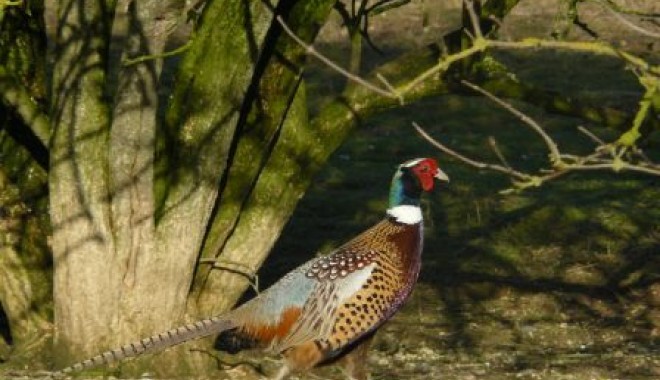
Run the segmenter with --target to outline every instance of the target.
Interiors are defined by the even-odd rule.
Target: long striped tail
[[[234,323],[223,317],[212,317],[163,332],[149,337],[120,347],[115,349],[106,351],[98,355],[74,364],[59,371],[53,373],[54,377],[62,376],[75,371],[79,371],[93,367],[107,364],[129,358],[157,352],[188,341],[219,333],[234,327]]]

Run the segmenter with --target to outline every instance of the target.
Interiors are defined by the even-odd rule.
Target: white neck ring
[[[421,209],[419,206],[407,205],[400,205],[388,209],[386,214],[394,218],[397,222],[407,224],[416,224],[422,222],[423,219]]]

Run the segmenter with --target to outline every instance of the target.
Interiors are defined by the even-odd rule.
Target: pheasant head
[[[394,175],[392,181],[389,198],[389,206],[387,213],[398,221],[403,223],[410,224],[419,223],[422,218],[420,207],[420,200],[422,192],[431,192],[435,187],[435,180],[445,181],[449,181],[449,177],[440,169],[436,161],[431,158],[419,158],[404,162],[399,166]]]

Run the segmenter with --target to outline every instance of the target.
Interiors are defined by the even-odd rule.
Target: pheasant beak
[[[438,179],[439,180],[448,182],[450,181],[448,175],[440,169],[438,168],[435,174],[434,173],[434,178]]]

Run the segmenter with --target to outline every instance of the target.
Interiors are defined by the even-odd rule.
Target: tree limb
[[[599,0],[594,1],[605,9],[618,21],[623,25],[636,32],[646,36],[656,38],[660,38],[660,33],[654,32],[644,28],[632,22],[623,16],[620,11],[613,6],[612,2],[609,1]]]
[[[616,144],[608,144],[581,126],[577,129],[599,144],[591,154],[583,156],[561,153],[556,143],[543,129],[538,123],[509,104],[475,85],[465,81],[461,81],[466,85],[483,94],[508,111],[516,115],[543,137],[551,153],[551,157],[556,157],[552,162],[552,167],[548,169],[540,168],[536,174],[519,172],[507,165],[489,164],[460,154],[434,139],[417,124],[413,121],[413,125],[419,134],[430,143],[441,151],[473,167],[499,172],[508,175],[512,180],[515,187],[501,191],[507,193],[519,191],[532,187],[537,187],[548,181],[553,180],[571,172],[580,171],[611,170],[615,172],[626,171],[637,172],[660,177],[660,164],[654,163],[642,154],[638,154],[643,160],[634,162],[632,158],[624,159],[625,148],[620,150],[615,154]]]
[[[301,46],[305,48],[305,52],[313,56],[335,71],[339,73],[348,79],[365,87],[377,94],[387,97],[394,98],[398,98],[398,96],[371,83],[363,79],[357,75],[351,73],[340,66],[328,58],[316,51],[313,46],[307,44],[298,37],[285,23],[281,16],[276,16],[277,21],[285,32]]]
[[[51,126],[49,117],[43,112],[33,99],[29,92],[7,72],[6,68],[0,65],[0,95],[4,104],[10,109],[14,109],[21,118],[24,124],[30,127],[32,132],[47,149],[49,145]]]
[[[520,180],[525,180],[529,179],[529,176],[521,172],[515,170],[510,167],[496,164],[491,164],[478,160],[472,159],[453,150],[432,137],[418,124],[413,121],[412,125],[419,134],[428,142],[444,153],[478,169],[483,169],[495,171],[514,177]]]
[[[553,165],[561,165],[561,158],[558,147],[554,141],[543,129],[537,122],[527,115],[517,109],[510,104],[498,98],[489,92],[478,86],[466,80],[460,80],[464,85],[480,93],[496,103],[517,117],[538,134],[544,141],[550,153],[551,161]]]

